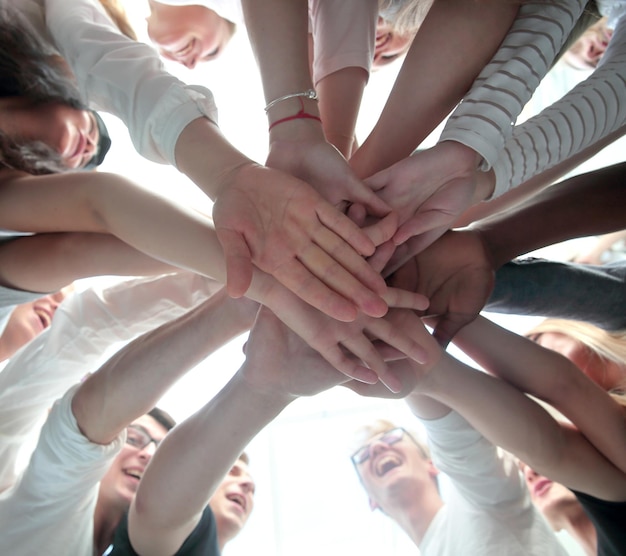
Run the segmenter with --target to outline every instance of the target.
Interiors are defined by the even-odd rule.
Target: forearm
[[[367,74],[362,68],[348,67],[331,74],[319,82],[317,88],[319,99],[319,106],[322,123],[327,141],[337,147],[344,157],[349,158],[355,141],[355,128],[361,99],[367,80]]]
[[[626,20],[618,25],[600,64],[591,75],[556,102],[536,116],[515,127],[510,140],[506,142],[504,150],[494,165],[496,197],[542,172],[558,165],[594,146],[598,142],[623,129],[626,124],[626,109],[618,99],[626,77]]]
[[[545,75],[586,5],[586,0],[561,0],[557,2],[522,2],[514,22],[499,48],[491,60],[480,73],[469,92],[448,120],[440,140],[453,140],[470,147],[484,158],[483,169],[488,169],[498,160],[506,140],[510,137],[512,126],[541,80]]]
[[[141,552],[157,555],[174,553],[195,526],[200,514],[236,459],[259,431],[276,417],[291,400],[260,393],[246,383],[238,372],[223,389],[205,407],[181,424],[166,437],[145,473],[130,512],[129,524],[133,545]],[[172,480],[176,486],[172,489]]]
[[[491,254],[497,268],[517,256],[554,243],[568,239],[606,233],[620,229],[626,228],[626,218],[621,208],[626,200],[626,192],[623,186],[623,180],[626,173],[626,162],[574,177],[548,188],[512,210],[475,223],[471,227],[480,233]]]
[[[454,342],[486,370],[514,387],[518,391],[525,392],[548,403],[565,415],[594,446],[619,468],[626,469],[626,443],[614,441],[626,437],[626,426],[621,407],[601,388],[565,357],[494,324],[481,316],[463,328],[455,338]]]
[[[626,263],[622,261],[596,266],[530,258],[509,262],[500,267],[496,273],[495,286],[485,306],[486,311],[498,313],[571,319],[587,322],[606,330],[623,330],[626,326],[626,299],[624,295],[624,285],[626,281]]]
[[[496,51],[517,13],[517,4],[513,2],[488,1],[484,2],[445,1],[435,0],[415,37],[380,118],[372,132],[355,155],[353,162],[354,167],[360,177],[367,177],[409,155],[444,118],[467,92],[477,76]]]
[[[253,162],[229,143],[215,124],[206,118],[196,118],[185,127],[176,141],[175,150],[176,167],[196,184],[209,197],[215,201],[223,189],[233,180],[240,169],[245,166],[254,166]]]
[[[479,432],[492,443],[513,453],[532,466],[531,460],[541,470],[556,469],[563,456],[561,452],[564,448],[560,426],[548,413],[518,390],[505,382],[470,368],[446,354],[435,368],[418,384],[417,391],[434,399],[459,413]]]
[[[313,88],[308,61],[308,3],[302,0],[271,0],[260,3],[253,0],[243,0],[242,2],[246,25],[250,39],[261,73],[266,103],[285,95],[308,90]]]
[[[92,442],[105,444],[111,441],[128,423],[152,409],[167,389],[185,373],[230,339],[245,330],[250,324],[250,319],[244,319],[224,327],[215,325],[223,322],[236,301],[229,298],[223,290],[198,307],[183,316],[148,333],[126,346],[85,381],[74,397],[72,407],[80,428]]]

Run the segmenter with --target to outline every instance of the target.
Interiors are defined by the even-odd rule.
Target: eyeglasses
[[[127,431],[126,444],[127,444],[139,450],[143,449],[153,442],[157,448],[161,441],[151,437],[145,429],[138,425],[134,425],[130,424],[125,431]]]
[[[401,441],[405,434],[409,435],[403,428],[399,427],[390,430],[386,432],[381,436],[376,439],[371,441],[360,448],[350,457],[355,466],[364,464],[371,456],[371,446],[374,442],[381,443],[391,446]]]

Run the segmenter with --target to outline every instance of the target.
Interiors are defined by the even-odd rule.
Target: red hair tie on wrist
[[[304,107],[304,103],[300,97],[301,108],[295,115],[289,116],[278,120],[274,122],[269,126],[268,131],[271,131],[273,127],[285,122],[298,119],[311,119],[319,121],[321,124],[321,119],[317,116],[305,112]]]

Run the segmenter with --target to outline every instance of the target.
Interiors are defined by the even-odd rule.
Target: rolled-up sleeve
[[[194,119],[205,117],[217,124],[217,109],[211,91],[204,87],[186,84],[166,72],[157,52],[146,44],[129,39],[118,31],[97,2],[89,0],[45,0],[46,25],[55,45],[64,57],[75,75],[82,95],[93,108],[109,112],[120,118],[127,126],[134,146],[141,155],[155,162],[175,165],[175,146],[181,132]]]

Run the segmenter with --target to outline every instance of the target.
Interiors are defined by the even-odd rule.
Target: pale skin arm
[[[461,99],[468,90],[476,77],[493,56],[514,20],[518,10],[518,3],[495,0],[472,2],[461,0],[447,1],[435,0],[413,42],[379,120],[371,133],[352,157],[351,164],[359,177],[368,177],[388,167],[409,155],[445,117]]]
[[[175,428],[165,439],[153,457],[143,477],[129,514],[129,533],[133,546],[139,553],[157,556],[174,554],[197,524],[203,510],[214,491],[239,455],[256,434],[269,423],[290,403],[301,396],[310,396],[343,382],[347,378],[338,373],[285,328],[272,314],[262,309],[248,341],[244,364],[222,391],[198,412]]]
[[[348,67],[333,73],[320,80],[317,86],[317,90],[319,98],[319,109],[326,139],[339,150],[344,157],[348,159],[356,147],[355,129],[361,100],[368,76],[366,71],[359,67]]]
[[[211,146],[208,151],[221,154],[220,164],[213,165],[214,157],[207,157],[207,146],[220,132],[205,118],[188,124],[177,143],[177,166],[196,183],[210,186],[217,181],[223,184],[219,194],[214,197],[213,216],[216,232],[225,254],[229,293],[234,296],[242,296],[249,287],[253,261],[258,268],[276,277],[281,283],[307,301],[323,298],[327,302],[325,307],[316,306],[334,318],[350,320],[356,317],[357,308],[375,317],[385,313],[386,307],[379,296],[385,287],[380,275],[372,270],[361,255],[370,256],[377,245],[392,235],[396,225],[386,230],[377,229],[368,235],[330,204],[308,184],[285,173],[255,164],[232,153],[234,149],[221,140],[217,140],[217,147]],[[337,291],[348,291],[348,298],[338,295]]]
[[[175,267],[144,254],[110,234],[84,233],[73,233],[43,233],[17,239],[0,245],[0,283],[6,286],[34,292],[50,292],[59,290],[77,279],[103,275],[132,276],[148,276],[176,271]]]
[[[95,443],[108,444],[132,421],[151,410],[171,385],[193,367],[226,342],[250,327],[254,317],[254,311],[235,309],[238,304],[251,303],[243,300],[232,300],[222,290],[188,313],[136,339],[117,353],[79,387],[72,401],[72,409],[79,427],[85,436]]]
[[[321,122],[308,118],[300,118],[278,124],[270,130],[270,151],[267,161],[268,166],[282,170],[308,182],[329,202],[343,211],[349,203],[358,203],[366,207],[369,213],[378,217],[390,214],[390,208],[356,177],[341,154],[326,140]],[[244,0],[243,5],[247,28],[261,73],[266,104],[285,95],[314,89],[309,68],[307,15],[308,7],[306,0],[271,0],[262,3]],[[320,118],[320,109],[315,100],[300,97],[281,101],[268,110],[268,123],[273,124],[284,118],[291,117],[303,109],[306,114]],[[383,242],[392,236],[397,226],[395,216],[378,222],[373,228],[377,236],[384,236]],[[358,87],[363,75],[357,73],[357,81],[350,83]],[[354,115],[355,106],[350,106],[346,114]],[[328,107],[328,97],[324,102],[326,112]],[[373,237],[376,244],[382,243]]]
[[[489,372],[497,376],[521,391],[532,395],[552,405],[570,420],[587,439],[611,462],[626,474],[626,424],[623,408],[601,388],[565,357],[501,327],[481,316],[464,328],[455,339],[455,343]]]
[[[120,176],[97,172],[66,175],[32,176],[22,174],[6,176],[0,187],[0,221],[4,228],[38,233],[72,231],[110,233],[149,255],[171,264],[222,280],[213,258],[223,251],[216,245],[212,256],[210,246],[201,247],[215,231],[209,217],[131,182]],[[380,297],[361,285],[359,277],[368,283],[370,274],[376,278],[371,283],[377,286],[383,280],[351,247],[319,222],[315,231],[321,243],[335,246],[334,259],[316,248],[308,250],[302,262],[320,277],[327,276],[334,285],[334,292],[312,279],[304,266],[292,275],[298,278],[292,285],[297,294],[332,316],[347,320],[355,319],[358,305],[362,304],[367,311],[377,316],[385,312],[386,304]],[[298,194],[285,195],[283,205],[298,206],[303,218],[316,212],[316,207],[310,205],[305,209],[298,205],[314,202],[302,191]],[[264,225],[266,230],[273,230],[286,252],[285,242],[302,243],[303,237],[283,237],[280,227],[273,223]],[[354,265],[358,279],[347,271],[335,282],[337,260],[341,260],[344,268]],[[289,279],[289,272],[278,261],[271,261],[275,275]],[[270,205],[271,201],[265,198],[252,205],[256,208]],[[318,216],[330,218],[344,218],[338,213],[334,214],[322,212]],[[342,226],[336,219],[329,224],[338,229]],[[356,304],[348,301],[343,295],[359,300]],[[356,225],[349,223],[355,233],[360,233]],[[220,230],[218,225],[217,234],[219,240]]]
[[[224,284],[226,274],[223,251],[208,217],[137,186],[119,176],[98,173],[86,175],[90,178],[84,183],[85,175],[47,176],[45,180],[28,176],[5,182],[0,190],[0,221],[7,229],[48,232],[76,230],[102,233],[108,231],[147,253],[181,267],[214,278]],[[422,359],[421,350],[404,332],[396,330],[386,321],[361,314],[351,323],[340,322],[313,308],[270,276],[256,269],[247,296],[268,306],[287,324],[340,370],[351,376],[372,381],[387,374],[387,368],[374,347],[368,333],[392,344],[412,357]],[[387,288],[383,303],[420,309],[425,307],[424,297]],[[332,314],[336,298],[319,295],[311,300]],[[349,350],[356,358],[347,356],[342,348]],[[298,288],[305,289],[307,284],[299,284]]]

